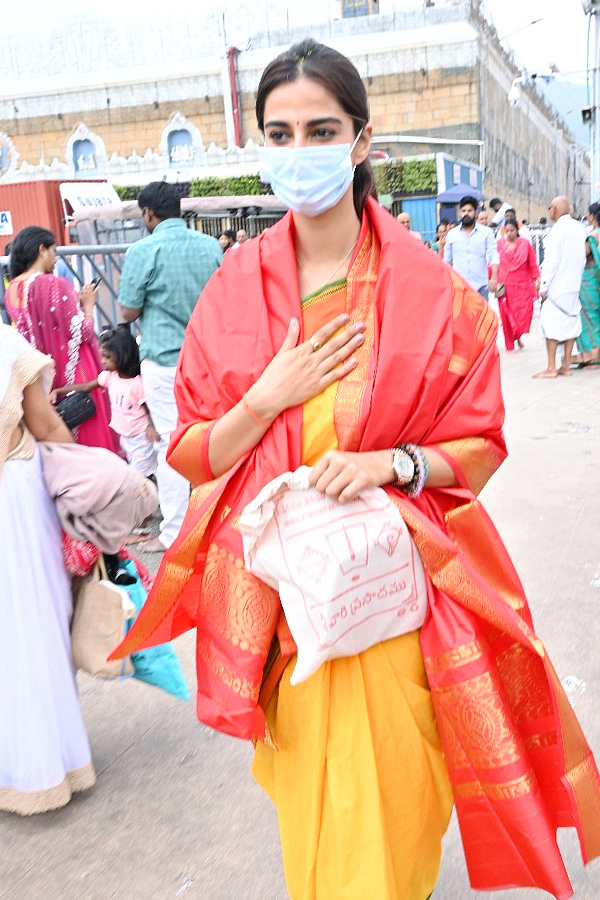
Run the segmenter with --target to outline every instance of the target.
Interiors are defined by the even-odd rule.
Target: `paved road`
[[[248,773],[252,749],[244,743],[218,735],[196,723],[193,707],[140,683],[113,684],[80,676],[81,698],[99,778],[96,788],[58,812],[26,820],[0,813],[0,900],[178,900],[288,900],[280,862],[276,814]],[[600,604],[600,479],[598,472],[600,425],[600,367],[551,382],[530,380],[531,373],[544,367],[543,348],[534,335],[523,353],[501,355],[507,414],[506,434],[511,454],[482,496],[514,559],[528,593],[537,624],[593,746],[600,756],[600,667],[598,611]],[[491,895],[470,891],[455,822],[446,836],[443,866],[435,900],[466,900],[493,896],[501,900],[535,900],[549,895],[523,889]],[[561,840],[579,900],[600,899],[600,860],[583,870],[571,831]],[[193,685],[193,637],[187,636],[177,642],[189,681]]]

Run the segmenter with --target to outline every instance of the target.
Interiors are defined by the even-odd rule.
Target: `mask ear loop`
[[[356,145],[364,130],[364,125],[360,130],[350,148],[349,155],[351,156],[352,152],[354,149]],[[354,165],[352,170],[353,178],[355,173],[357,165]]]
[[[356,145],[364,130],[364,125],[360,130],[351,146],[350,150],[350,154],[352,152]]]

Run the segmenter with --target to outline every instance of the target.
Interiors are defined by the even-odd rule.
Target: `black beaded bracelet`
[[[404,451],[412,459],[414,466],[414,475],[410,482],[409,482],[401,488],[407,495],[413,498],[417,497],[422,493],[430,471],[430,467],[427,458],[422,449],[417,445],[409,443],[400,445],[400,449]]]

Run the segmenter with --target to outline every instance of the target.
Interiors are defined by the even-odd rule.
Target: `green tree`
[[[397,197],[404,195],[408,196],[418,193],[428,193],[435,194],[437,190],[437,171],[435,159],[394,159],[379,164],[374,167],[376,181],[378,192],[382,194],[390,194]]]
[[[256,196],[270,192],[261,182],[258,174],[232,177],[221,177],[211,176],[204,178],[192,179],[190,191],[190,197],[231,196]]]
[[[433,193],[437,193],[437,172],[436,161],[432,159],[414,159],[412,160],[406,160],[404,164],[404,192],[408,194],[428,192]]]

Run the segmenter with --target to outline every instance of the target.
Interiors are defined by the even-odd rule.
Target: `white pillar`
[[[227,48],[225,47],[223,52],[222,69],[224,115],[226,128],[227,148],[231,148],[236,146],[236,140],[232,96],[232,88]]]
[[[225,20],[225,13],[221,12],[219,19],[219,35],[222,51],[222,79],[223,93],[224,113],[226,132],[227,148],[231,148],[236,146],[236,140],[233,110],[232,89],[228,53],[228,44]]]

